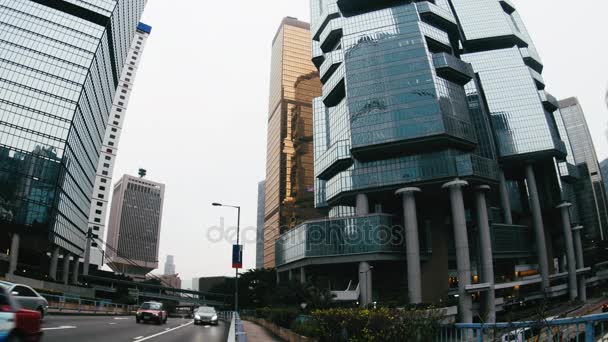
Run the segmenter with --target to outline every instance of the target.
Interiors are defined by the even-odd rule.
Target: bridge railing
[[[436,342],[450,342],[455,341],[460,342],[495,341],[500,342],[555,341],[608,342],[608,313],[574,318],[554,319],[537,321],[506,323],[483,324],[479,323],[467,324],[456,324],[442,327]]]
[[[127,315],[132,313],[137,309],[134,306],[112,303],[105,301],[99,301],[83,299],[75,297],[51,295],[43,294],[42,296],[47,299],[49,306],[49,311],[52,313],[78,313],[101,314]]]
[[[225,312],[219,317],[226,320],[229,318],[231,323],[230,322],[229,334],[226,342],[246,342],[247,339],[243,324],[238,313],[232,312]]]

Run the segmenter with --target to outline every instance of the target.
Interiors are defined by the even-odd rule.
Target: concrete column
[[[359,302],[361,307],[367,307],[371,303],[372,297],[372,268],[368,262],[359,262],[359,285],[360,295]]]
[[[69,276],[70,262],[70,253],[68,253],[66,252],[63,257],[63,271],[62,278],[64,285],[68,285]]]
[[[73,265],[72,278],[71,283],[75,285],[79,284],[78,283],[79,269],[80,262],[79,257],[75,255],[74,258]]]
[[[20,238],[19,234],[15,233],[12,236],[10,252],[9,270],[8,271],[9,274],[14,274],[17,270],[18,263],[18,259],[20,244]]]
[[[413,304],[422,303],[422,291],[419,238],[415,197],[415,193],[422,191],[418,188],[409,187],[398,190],[396,194],[402,196],[405,228],[406,248],[407,274],[409,302]]]
[[[550,287],[549,275],[549,271],[546,242],[538,191],[533,166],[529,164],[526,167],[526,182],[528,187],[530,207],[532,212],[536,240],[536,244],[539,262],[540,272],[542,280],[541,281],[541,291],[545,292]]]
[[[500,193],[501,205],[503,212],[503,217],[505,224],[512,225],[513,223],[511,205],[507,186],[506,179],[504,173],[501,168],[499,172],[500,186]]]
[[[306,271],[304,267],[301,267],[300,270],[300,282],[301,284],[305,284],[306,282]]]
[[[280,273],[277,269],[276,271],[276,283],[277,285],[280,284]]]
[[[366,194],[357,194],[356,199],[356,215],[359,216],[364,216],[369,215],[369,203],[368,198]]]
[[[51,261],[50,266],[49,275],[52,280],[56,280],[57,278],[57,270],[59,253],[60,249],[59,247],[55,247],[52,252],[51,257]]]
[[[490,190],[490,186],[484,185],[476,188],[475,198],[477,215],[477,221],[479,229],[479,234],[481,254],[481,276],[482,283],[490,283],[490,291],[484,292],[485,316],[485,322],[492,323],[496,322],[496,314],[494,281],[493,258],[491,235],[487,210],[486,195],[485,193]]]
[[[461,323],[472,323],[472,299],[470,295],[466,293],[466,286],[471,284],[471,275],[469,253],[469,248],[462,188],[468,185],[467,181],[457,180],[444,184],[442,188],[449,189],[451,205],[455,244],[457,266],[459,285],[458,284],[459,298],[459,311]]]
[[[293,271],[291,268],[288,272],[288,280],[291,282],[293,279]]]
[[[562,219],[562,226],[563,230],[567,261],[568,279],[570,300],[573,300],[577,298],[577,293],[576,260],[575,255],[572,235],[572,231],[570,219],[569,209],[573,204],[565,202],[556,207],[560,210]]]
[[[83,275],[86,276],[89,274],[90,256],[90,252],[92,236],[92,231],[90,227],[87,233],[87,237],[86,241],[84,258],[83,271]]]
[[[584,228],[582,226],[578,226],[572,229],[574,236],[574,245],[577,264],[577,269],[581,269],[585,267],[584,262],[583,251],[581,237],[581,232]],[[585,276],[581,274],[578,278],[578,292],[580,301],[586,302],[587,298],[586,293],[586,281]]]

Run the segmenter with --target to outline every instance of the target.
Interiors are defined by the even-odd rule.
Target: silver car
[[[36,311],[40,312],[42,318],[44,318],[48,311],[48,301],[29,286],[2,281],[0,281],[0,285],[6,288],[8,292],[12,294],[14,298],[19,304],[22,308]]]
[[[213,307],[200,307],[195,311],[194,318],[194,325],[203,324],[218,325],[218,317],[217,313]]]

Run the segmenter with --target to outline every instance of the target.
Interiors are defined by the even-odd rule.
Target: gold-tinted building
[[[318,73],[311,61],[311,41],[309,24],[287,16],[282,22],[273,42],[272,53],[268,126],[266,182],[265,195],[264,252],[264,267],[275,267],[275,241],[281,233],[308,219],[323,216],[322,212],[314,209],[314,164],[312,134],[312,99],[321,96],[321,84]]]

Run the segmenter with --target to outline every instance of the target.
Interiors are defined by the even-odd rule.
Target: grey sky
[[[139,167],[148,168],[148,179],[166,183],[166,192],[159,261],[164,262],[166,253],[175,255],[176,270],[186,279],[197,276],[232,275],[230,267],[231,247],[229,242],[210,242],[207,238],[207,228],[220,225],[220,215],[225,218],[225,227],[236,225],[236,210],[210,206],[215,201],[242,206],[241,227],[254,227],[256,220],[257,184],[265,175],[266,128],[271,41],[282,18],[286,15],[309,21],[308,0],[244,0],[222,1],[180,0],[150,0],[142,20],[154,28],[146,48],[127,114],[115,171],[115,179],[124,173],[136,174]],[[547,90],[559,98],[578,96],[587,114],[600,158],[608,156],[608,145],[605,136],[608,113],[603,101],[607,80],[608,47],[606,43],[608,2],[593,0],[513,0],[518,7],[544,61]],[[245,268],[255,267],[255,244],[247,244],[245,248]]]

